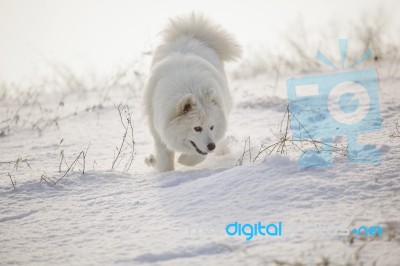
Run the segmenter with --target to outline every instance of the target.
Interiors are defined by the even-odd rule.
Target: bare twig
[[[399,122],[396,122],[395,127],[395,128],[397,132],[390,134],[389,137],[393,139],[396,138],[400,138],[400,129]]]
[[[248,152],[250,157],[249,157],[251,162],[251,158],[250,143],[250,135],[245,141],[243,152],[241,156],[237,161],[236,166],[242,165],[243,163],[244,157],[247,152]]]
[[[16,181],[12,179],[11,175],[8,173],[8,175],[10,179],[14,189],[16,189]]]
[[[90,145],[90,143],[85,151],[81,151],[75,159],[69,166],[67,162],[66,162],[63,149],[60,154],[61,155],[61,159],[59,165],[59,171],[60,173],[62,169],[61,166],[63,162],[64,162],[67,167],[67,168],[59,178],[54,177],[50,177],[45,173],[43,173],[40,179],[40,181],[44,181],[49,184],[55,185],[58,183],[71,172],[72,172],[78,162],[83,168],[82,170],[82,174],[85,174],[86,162],[86,158]],[[82,158],[82,162],[79,161],[80,158]]]
[[[20,157],[18,158],[16,159],[18,160],[12,161],[2,161],[1,160],[0,165],[3,164],[14,164],[14,169],[17,170],[18,170],[19,165],[23,163],[31,169],[31,168],[30,164],[29,164],[27,159],[23,159]]]
[[[269,156],[275,151],[281,154],[287,154],[289,150],[298,151],[302,153],[300,157],[304,155],[308,151],[303,148],[304,145],[312,145],[318,152],[328,150],[333,153],[338,154],[342,156],[348,156],[347,148],[341,148],[337,146],[322,142],[322,141],[315,140],[293,113],[291,113],[288,105],[286,111],[278,127],[279,133],[276,141],[269,145],[262,144],[257,153],[251,161],[252,155],[250,145],[250,136],[246,139],[243,152],[241,156],[237,161],[236,165],[243,165],[244,156],[249,153],[250,162],[255,162],[259,159],[261,155],[265,155],[264,160]],[[289,131],[292,117],[296,120],[299,125],[300,130],[306,131],[307,138],[294,139],[294,138],[290,136]]]
[[[90,142],[86,150],[83,154],[83,168],[82,173],[85,174],[86,157],[90,146]]]
[[[130,110],[128,106],[122,106],[121,103],[118,107],[118,110],[121,123],[125,129],[123,135],[121,143],[119,147],[116,147],[117,155],[114,154],[114,158],[112,164],[111,171],[117,168],[126,155],[129,155],[129,157],[125,164],[124,171],[129,171],[134,159],[135,147],[135,143],[133,133],[133,123],[132,116]],[[129,134],[130,140],[127,140],[128,132]],[[125,151],[129,150],[129,152]]]
[[[60,161],[58,169],[59,167],[59,173],[63,172],[62,171],[62,164],[63,162],[68,166],[66,162],[65,163],[64,150],[61,150],[60,153],[60,158],[61,156]]]
[[[76,164],[78,160],[84,153],[83,151],[79,153],[79,154],[73,162],[60,178],[54,182],[54,186],[55,185],[65,177],[71,170],[72,169],[73,169]]]

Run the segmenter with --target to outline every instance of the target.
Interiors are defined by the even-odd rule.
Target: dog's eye
[[[197,132],[201,132],[202,131],[202,127],[196,126],[198,127],[194,127],[194,130]]]
[[[212,126],[211,125],[210,130],[213,130],[214,128],[214,126]]]

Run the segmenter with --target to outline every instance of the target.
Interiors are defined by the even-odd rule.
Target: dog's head
[[[165,132],[168,137],[169,143],[166,144],[175,150],[188,154],[195,154],[206,155],[211,152],[216,148],[216,143],[225,135],[227,121],[222,104],[217,98],[214,89],[207,89],[202,93],[204,93],[203,97],[197,98],[192,94],[186,94],[180,98],[176,105],[171,122],[168,124]]]

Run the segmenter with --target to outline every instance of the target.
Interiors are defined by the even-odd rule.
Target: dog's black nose
[[[214,143],[209,143],[207,146],[207,148],[211,151],[213,151],[215,148],[216,147]]]

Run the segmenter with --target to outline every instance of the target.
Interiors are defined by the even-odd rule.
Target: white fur
[[[212,143],[217,144],[224,137],[227,126],[227,116],[230,111],[232,103],[224,68],[224,62],[238,58],[241,53],[240,47],[232,37],[218,25],[213,23],[200,14],[193,13],[187,16],[173,19],[163,33],[163,43],[156,49],[152,64],[150,76],[145,89],[144,104],[150,130],[155,142],[155,156],[151,155],[146,159],[146,163],[156,167],[161,171],[170,171],[174,169],[174,152],[182,153],[177,162],[191,166],[202,162],[206,156],[197,152],[208,153],[212,152]],[[202,131],[198,132],[193,128],[201,127]]]

